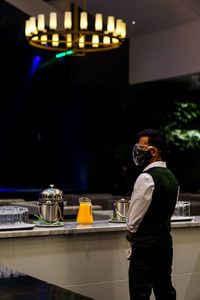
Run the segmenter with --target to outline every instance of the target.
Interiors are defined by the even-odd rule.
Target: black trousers
[[[130,300],[149,300],[152,290],[153,289],[156,300],[176,300],[176,291],[172,285],[171,278],[171,270],[173,254],[172,241],[171,235],[164,238],[155,239],[148,237],[148,239],[140,239],[133,242],[132,257],[131,255],[129,270],[129,284]]]

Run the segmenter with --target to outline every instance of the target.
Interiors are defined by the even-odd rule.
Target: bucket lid
[[[51,183],[50,188],[48,188],[46,189],[41,192],[40,192],[39,196],[39,200],[44,201],[52,200],[54,201],[58,201],[63,200],[63,191],[57,188],[54,188],[54,185],[52,184]]]
[[[116,202],[125,203],[129,202],[129,200],[124,198],[122,198],[117,200],[116,201]]]

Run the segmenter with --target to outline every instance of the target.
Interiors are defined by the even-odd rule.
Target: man
[[[130,258],[129,275],[129,288],[131,300],[149,300],[153,288],[156,300],[176,300],[176,292],[171,281],[171,270],[173,253],[172,242],[172,238],[170,232],[170,220],[176,204],[179,189],[177,181],[172,172],[166,167],[166,163],[162,159],[163,153],[165,149],[165,144],[163,136],[156,129],[148,129],[139,133],[138,137],[139,141],[133,148],[133,159],[135,164],[143,167],[143,171],[138,177],[135,183],[133,192],[131,196],[130,205],[127,217],[127,225],[129,230],[127,236],[127,240],[132,244],[132,253]]]

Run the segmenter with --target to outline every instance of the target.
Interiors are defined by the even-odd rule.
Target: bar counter
[[[29,230],[0,231],[0,264],[19,271],[34,277],[97,300],[106,300],[113,299],[116,300],[129,300],[128,285],[128,269],[129,263],[126,258],[125,251],[129,245],[125,238],[127,228],[125,223],[112,223],[107,220],[96,220],[90,225],[79,225],[75,222],[66,222],[63,227],[35,227]],[[200,277],[200,216],[195,216],[192,222],[175,222],[171,223],[174,246],[173,275],[172,276],[174,285],[177,291],[177,300],[196,300],[200,299],[200,291],[199,287]]]
[[[48,235],[61,235],[80,234],[85,233],[104,232],[127,231],[127,227],[125,223],[110,222],[109,220],[99,220],[94,222],[90,225],[80,225],[76,222],[64,222],[64,226],[58,227],[52,227],[48,226],[40,227],[35,226],[33,229],[7,230],[0,230],[0,238],[19,237],[45,236]],[[171,229],[179,228],[200,227],[200,216],[194,216],[192,221],[180,221],[171,223]]]

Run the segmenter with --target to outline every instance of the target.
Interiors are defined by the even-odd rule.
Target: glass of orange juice
[[[92,211],[92,207],[91,200],[86,197],[81,197],[83,198],[79,198],[79,209],[77,217],[77,222],[82,225],[91,224],[93,221]]]

